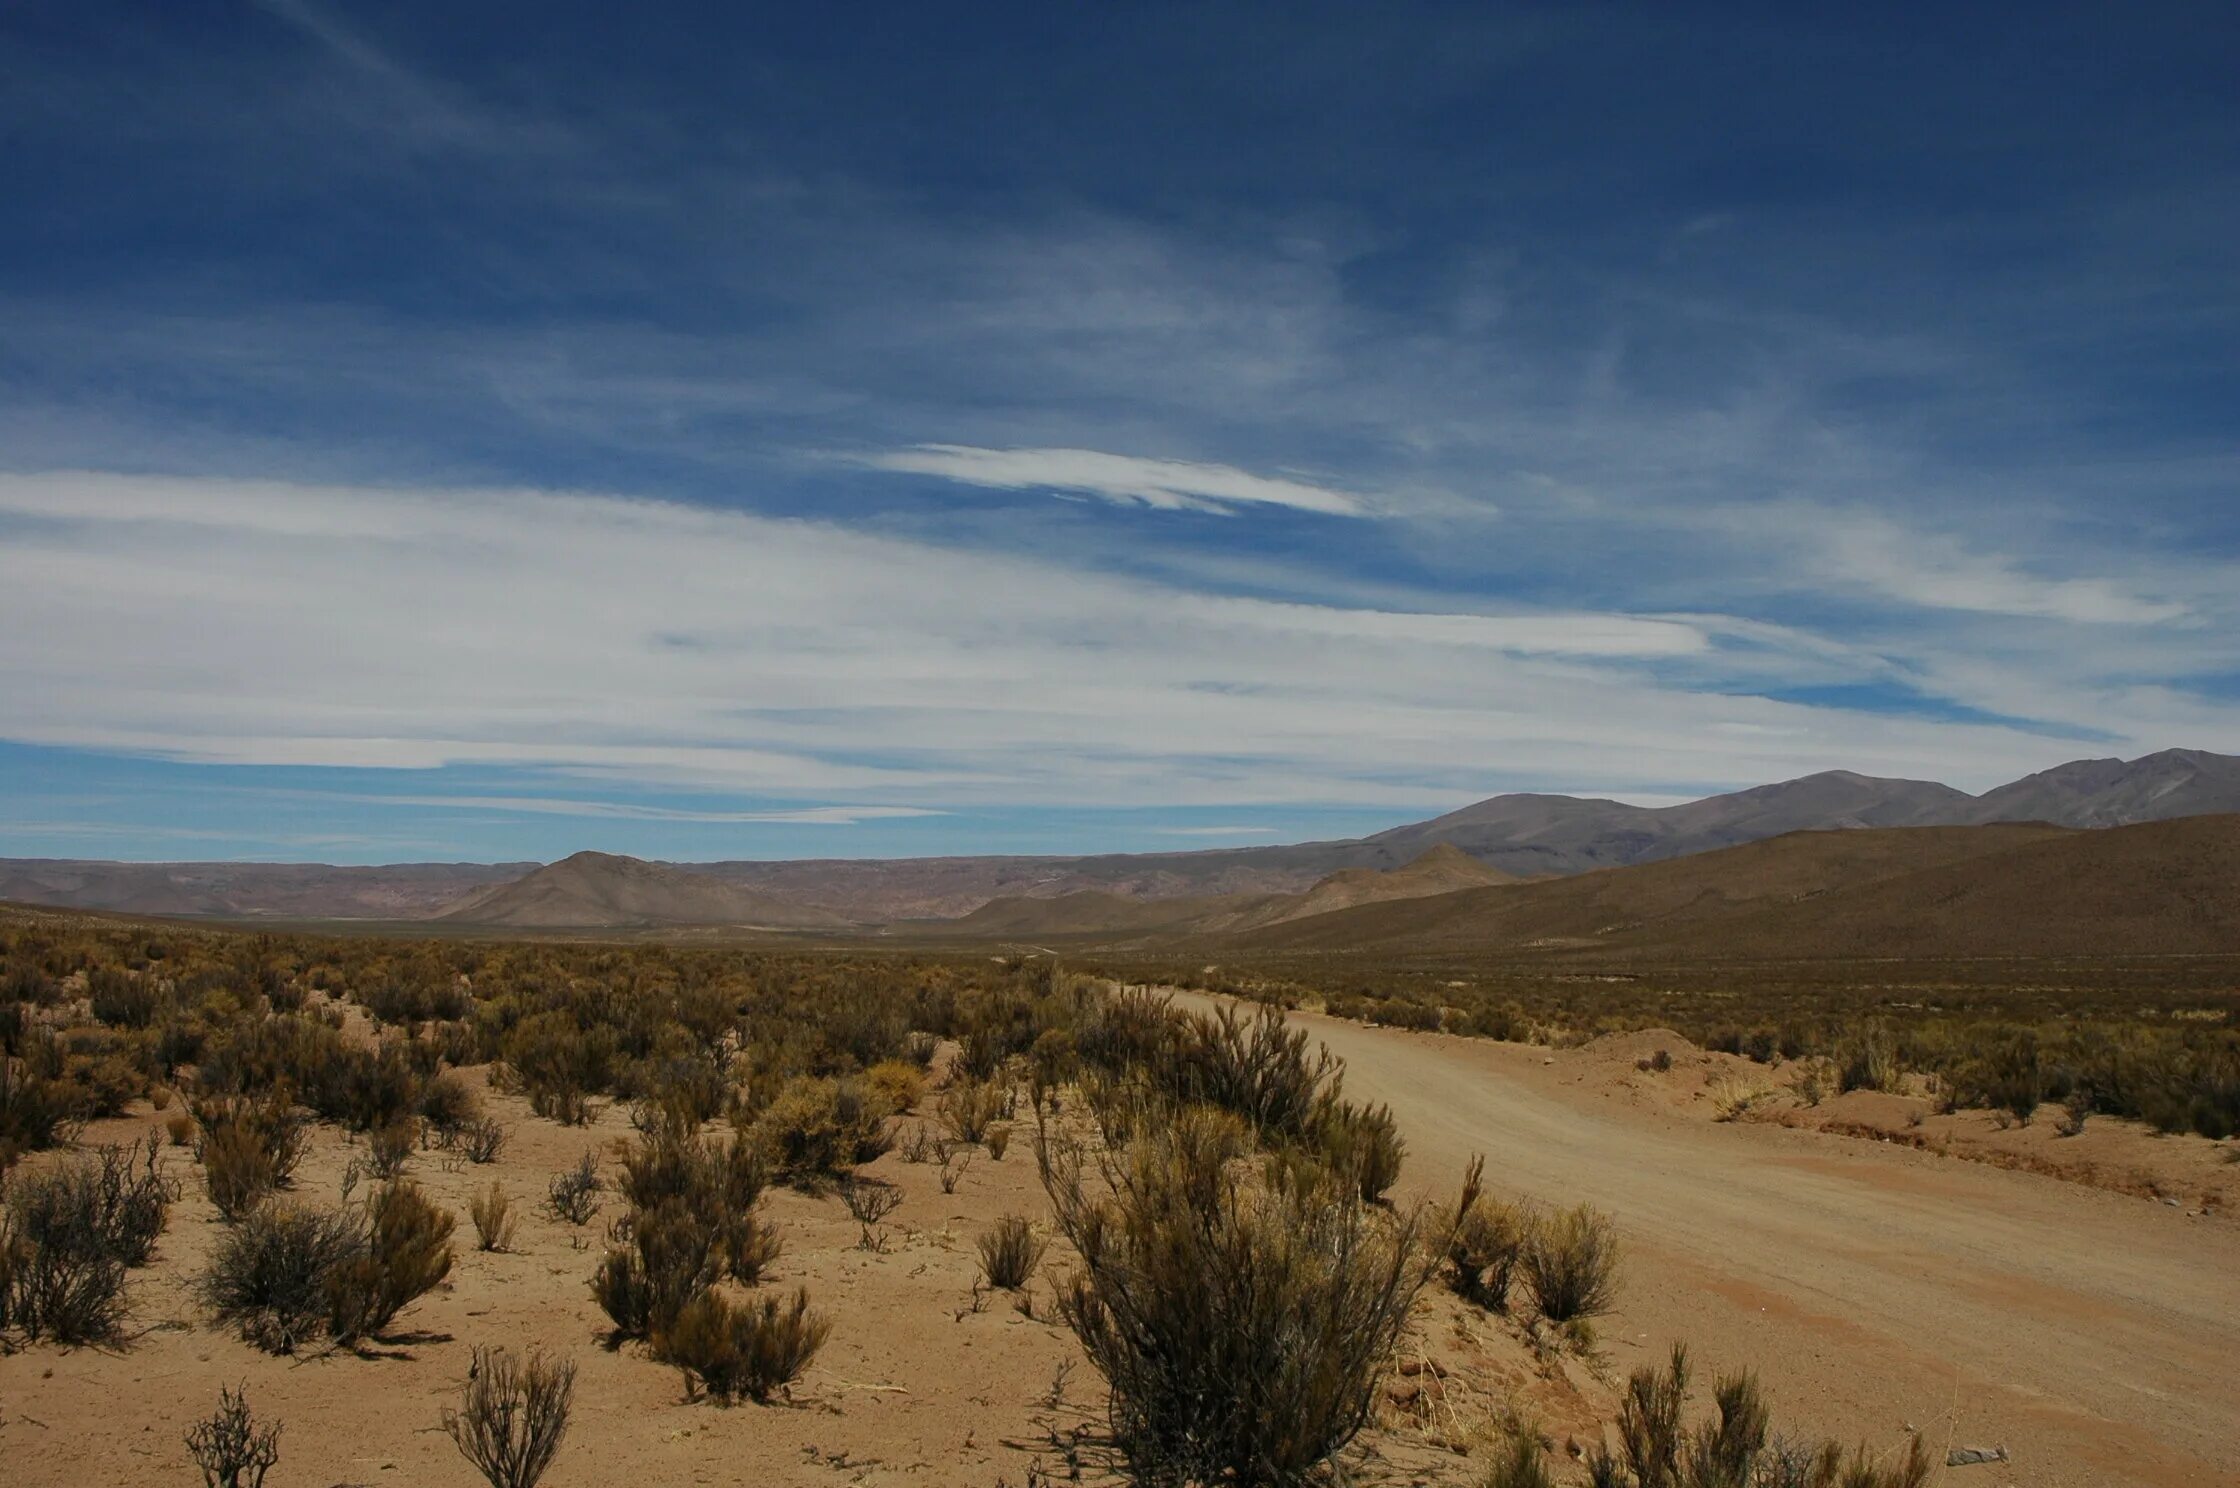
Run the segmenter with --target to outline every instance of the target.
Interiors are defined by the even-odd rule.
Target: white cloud
[[[428,769],[449,764],[788,797],[826,818],[967,804],[1230,805],[1307,802],[1442,808],[1518,778],[1613,791],[1758,781],[1832,767],[1988,783],[2066,758],[2062,744],[2009,729],[1796,706],[1729,692],[1733,665],[1832,673],[1843,657],[1779,630],[1708,616],[1436,614],[1247,599],[1012,556],[720,510],[608,497],[480,490],[401,492],[344,487],[62,474],[0,478],[0,738],[140,752],[198,761]],[[2147,742],[2235,747],[2234,711],[2129,691],[2123,714],[2106,713],[2107,695],[2080,689],[2055,700]],[[526,781],[518,796],[594,808]]]
[[[1893,599],[1928,608],[2098,624],[2156,625],[2187,619],[2187,606],[2102,576],[2054,577],[2031,572],[2017,558],[1977,551],[1949,534],[1911,530],[1876,514],[1852,510],[1815,510],[1794,515],[1793,536],[1808,565],[1829,577]],[[1791,509],[1777,508],[1765,513],[1735,515],[1737,526],[1780,524]]]
[[[854,461],[878,469],[935,476],[966,484],[1003,489],[1044,489],[1091,494],[1105,499],[1166,510],[1224,511],[1239,505],[1274,505],[1330,515],[1368,516],[1369,505],[1358,495],[1297,480],[1256,475],[1227,465],[1128,456],[1081,449],[991,449],[945,444],[930,444],[858,457]]]
[[[728,824],[762,823],[851,826],[867,821],[921,818],[948,814],[937,810],[903,806],[829,806],[782,810],[744,811],[708,810],[565,798],[500,795],[393,795],[318,793],[321,799],[373,804],[418,806],[445,809],[492,810],[528,814],[664,822]]]

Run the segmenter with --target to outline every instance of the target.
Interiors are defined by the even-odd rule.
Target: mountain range
[[[2131,760],[2078,760],[1974,796],[1942,784],[1833,771],[1663,808],[1559,795],[1509,794],[1359,839],[1167,854],[717,862],[678,867],[588,852],[552,865],[412,864],[354,869],[312,864],[146,864],[0,859],[0,900],[137,913],[244,918],[415,920],[515,928],[590,928],[700,924],[805,929],[975,916],[986,933],[1056,933],[1193,923],[1241,934],[1373,900],[1417,901],[1467,885],[1441,879],[1469,869],[1512,878],[1562,877],[1687,857],[1796,832],[2037,822],[2068,828],[2100,828],[2240,811],[2240,757],[2177,748]],[[1003,904],[1019,900],[1067,901],[1063,913]]]

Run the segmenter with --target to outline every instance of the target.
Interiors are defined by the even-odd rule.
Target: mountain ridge
[[[960,918],[1003,898],[1052,899],[1089,891],[1128,901],[1238,898],[1304,894],[1335,872],[1401,870],[1441,844],[1494,871],[1520,878],[1563,876],[1683,857],[1801,830],[1973,825],[2029,820],[2090,829],[2240,810],[2240,757],[2171,748],[2131,760],[2087,758],[2052,767],[1975,796],[1943,784],[1834,770],[1663,807],[1544,793],[1509,793],[1361,838],[1173,853],[734,861],[660,865],[693,880],[711,880],[758,899],[708,900],[691,913],[711,913],[727,904],[753,911],[714,922],[761,920],[807,928],[855,923]],[[0,899],[77,908],[228,918],[452,919],[461,906],[556,865],[406,864],[364,868],[260,864],[118,864],[90,860],[0,860]],[[636,909],[661,921],[660,906],[638,901]],[[697,883],[678,883],[678,893],[699,894]]]

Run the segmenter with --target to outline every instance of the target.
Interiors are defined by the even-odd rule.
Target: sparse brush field
[[[12,1483],[560,1483],[620,1481],[1310,1483],[1342,1464],[1351,1481],[1482,1482],[1493,1460],[1516,1481],[1583,1481],[1606,1424],[1673,1381],[1625,1384],[1596,1327],[1616,1304],[1625,1248],[1609,1215],[1577,1203],[1511,1204],[1471,1178],[1446,1206],[1404,1199],[1407,1136],[1386,1108],[1347,1095],[1337,1063],[1277,1012],[1196,1014],[1041,959],[260,935],[13,912],[0,919],[0,1138],[7,1176],[0,1258],[0,1441]],[[1760,1414],[1719,1440],[1751,1473],[1774,1461]],[[1885,1444],[1861,1488],[1920,1481]],[[1609,1458],[1596,1481],[1666,1482],[1633,1458]]]
[[[1771,1066],[1821,1060],[1830,1091],[1918,1089],[1942,1106],[2003,1112],[2015,1122],[2114,1116],[2219,1140],[2240,1134],[2240,956],[2017,961],[1993,958],[1964,962],[1790,962],[1678,966],[1595,960],[1575,953],[1472,957],[1330,954],[1243,959],[1214,968],[1153,959],[1095,958],[1099,968],[1129,980],[1230,992],[1386,1026],[1572,1047],[1607,1033],[1667,1027],[1700,1046]]]

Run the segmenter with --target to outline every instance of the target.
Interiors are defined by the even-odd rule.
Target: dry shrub
[[[598,1197],[604,1187],[593,1153],[585,1152],[576,1166],[554,1175],[548,1184],[546,1206],[553,1217],[578,1226],[588,1223],[600,1206]]]
[[[418,1115],[447,1145],[453,1142],[481,1117],[479,1102],[464,1080],[455,1071],[444,1071],[426,1082],[420,1092]]]
[[[1347,1176],[1365,1202],[1381,1201],[1400,1175],[1405,1146],[1388,1106],[1356,1107],[1349,1102],[1335,1101],[1318,1120],[1315,1130],[1317,1143],[1333,1171]]]
[[[613,1340],[650,1337],[665,1328],[687,1304],[716,1284],[726,1265],[713,1231],[679,1201],[672,1199],[649,1211],[636,1211],[618,1228],[623,1243],[608,1251],[592,1280],[592,1293],[613,1324]]]
[[[454,1216],[431,1203],[412,1183],[399,1181],[378,1189],[367,1205],[367,1246],[331,1272],[326,1285],[329,1330],[338,1342],[347,1343],[382,1332],[406,1305],[444,1281],[454,1260],[450,1239],[455,1227]]]
[[[208,1193],[223,1218],[236,1221],[290,1179],[304,1152],[307,1139],[306,1122],[284,1093],[259,1100],[236,1097],[195,1102],[194,1112],[202,1133],[196,1155],[204,1167]]]
[[[775,1230],[760,1219],[756,1209],[767,1182],[767,1169],[751,1142],[737,1136],[727,1144],[700,1141],[679,1123],[658,1127],[623,1158],[624,1177],[618,1186],[638,1216],[674,1205],[703,1230],[726,1275],[747,1285],[756,1282],[781,1251]]]
[[[501,1184],[494,1181],[487,1190],[470,1200],[470,1216],[476,1231],[479,1250],[486,1252],[502,1252],[510,1249],[518,1222],[518,1216]]]
[[[885,1126],[893,1108],[875,1088],[858,1079],[797,1077],[788,1081],[771,1104],[756,1117],[746,1135],[774,1172],[794,1183],[843,1176],[861,1163],[873,1160],[892,1144]]]
[[[175,1189],[161,1171],[159,1143],[152,1137],[143,1144],[102,1146],[90,1160],[76,1161],[15,1182],[6,1195],[9,1217],[14,1233],[38,1250],[110,1258],[127,1267],[145,1266],[166,1222]]]
[[[39,1247],[19,1233],[14,1217],[0,1217],[0,1328],[19,1332],[29,1339],[47,1338],[67,1344],[97,1342],[114,1336],[123,1318],[124,1264],[110,1255],[59,1247]]]
[[[1530,1432],[1518,1431],[1508,1434],[1497,1451],[1482,1482],[1483,1488],[1559,1488],[1548,1468],[1540,1442]]]
[[[441,1422],[461,1452],[493,1488],[534,1488],[551,1464],[565,1436],[571,1409],[576,1366],[569,1360],[550,1361],[533,1352],[524,1363],[504,1350],[477,1347],[459,1410],[444,1410]]]
[[[830,1333],[830,1319],[810,1308],[806,1290],[797,1290],[788,1304],[771,1294],[736,1303],[713,1289],[695,1296],[652,1340],[656,1356],[682,1369],[689,1385],[726,1404],[743,1394],[759,1403],[800,1376]]]
[[[1006,1154],[1011,1136],[1011,1128],[1007,1125],[997,1125],[989,1127],[983,1139],[983,1143],[992,1160],[1001,1161]]]
[[[979,1238],[978,1247],[984,1276],[991,1286],[1005,1290],[1017,1290],[1029,1280],[1047,1248],[1047,1241],[1036,1234],[1029,1220],[1012,1214],[999,1219],[994,1227]]]
[[[484,1118],[469,1123],[462,1128],[455,1140],[456,1149],[472,1163],[482,1165],[494,1162],[501,1153],[507,1139],[507,1130],[497,1118]]]
[[[185,1446],[202,1474],[206,1488],[259,1488],[278,1456],[277,1442],[283,1423],[258,1426],[246,1404],[245,1384],[240,1391],[228,1391],[221,1386],[219,1408],[210,1416],[190,1427],[184,1435]]]
[[[1573,1209],[1539,1217],[1528,1227],[1520,1257],[1520,1273],[1541,1317],[1590,1337],[1591,1319],[1608,1311],[1614,1302],[1619,1246],[1611,1219],[1590,1206],[1581,1205]]]
[[[864,1080],[898,1115],[912,1110],[923,1096],[926,1080],[923,1068],[907,1059],[888,1059],[875,1064],[865,1071]]]
[[[219,1319],[235,1323],[244,1338],[271,1353],[289,1353],[318,1334],[327,1317],[329,1279],[364,1254],[368,1239],[359,1215],[271,1203],[256,1209],[222,1232],[198,1289],[203,1301]]]
[[[936,1107],[937,1118],[956,1140],[976,1144],[983,1140],[991,1126],[1004,1116],[1007,1097],[1002,1087],[992,1082],[964,1079],[952,1085],[939,1096]]]
[[[86,1101],[76,1086],[49,1073],[34,1072],[26,1062],[0,1056],[0,1170],[24,1152],[41,1150],[74,1138],[86,1114]]]
[[[1102,1164],[1108,1196],[1094,1197],[1084,1184],[1079,1151],[1044,1142],[1037,1153],[1059,1225],[1080,1253],[1081,1267],[1059,1288],[1059,1310],[1110,1387],[1115,1442],[1139,1480],[1164,1484],[1225,1482],[1244,1488],[1305,1483],[1357,1434],[1370,1417],[1379,1376],[1427,1274],[1416,1215],[1394,1217],[1357,1202],[1347,1183],[1319,1176],[1313,1164],[1270,1164],[1259,1181],[1229,1163],[1235,1126],[1187,1109],[1165,1128]]]
[[[1523,1253],[1528,1229],[1524,1216],[1511,1206],[1483,1196],[1456,1215],[1449,1241],[1448,1256],[1452,1286],[1461,1297],[1479,1306],[1505,1312],[1513,1279]]]
[[[409,1119],[393,1122],[376,1130],[369,1136],[369,1165],[374,1175],[384,1181],[394,1180],[401,1174],[418,1139],[417,1123]]]

